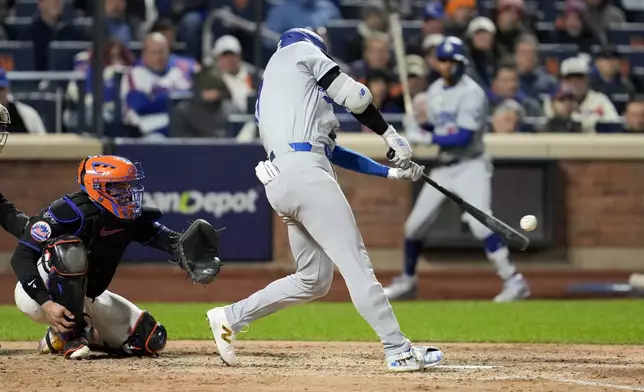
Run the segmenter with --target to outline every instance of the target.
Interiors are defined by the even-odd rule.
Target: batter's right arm
[[[395,165],[401,168],[406,169],[411,166],[411,147],[405,138],[399,135],[395,129],[386,121],[379,110],[372,102],[372,94],[366,86],[356,81],[348,75],[342,72],[338,66],[330,70],[321,78],[317,82],[336,103],[348,109],[359,122],[379,135],[383,137],[388,147],[396,152],[394,159],[392,161]]]

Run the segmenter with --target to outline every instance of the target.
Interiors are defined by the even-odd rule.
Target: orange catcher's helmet
[[[117,217],[123,219],[134,219],[141,215],[142,209],[143,187],[140,182],[144,177],[141,164],[132,162],[125,158],[113,155],[99,155],[95,156],[89,156],[81,161],[78,172],[77,181],[84,192],[95,202],[99,204]]]

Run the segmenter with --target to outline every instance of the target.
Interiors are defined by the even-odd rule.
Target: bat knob
[[[389,149],[386,155],[386,157],[390,160],[392,160],[395,156],[395,151],[393,149]]]

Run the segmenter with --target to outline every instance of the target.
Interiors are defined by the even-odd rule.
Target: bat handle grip
[[[390,148],[387,153],[386,156],[389,160],[392,160],[395,156],[395,152],[394,150]]]

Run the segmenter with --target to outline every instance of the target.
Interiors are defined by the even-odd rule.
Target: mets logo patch
[[[50,225],[46,222],[42,221],[37,221],[32,227],[30,232],[33,239],[39,242],[43,242],[50,238],[51,234],[51,229]]]

